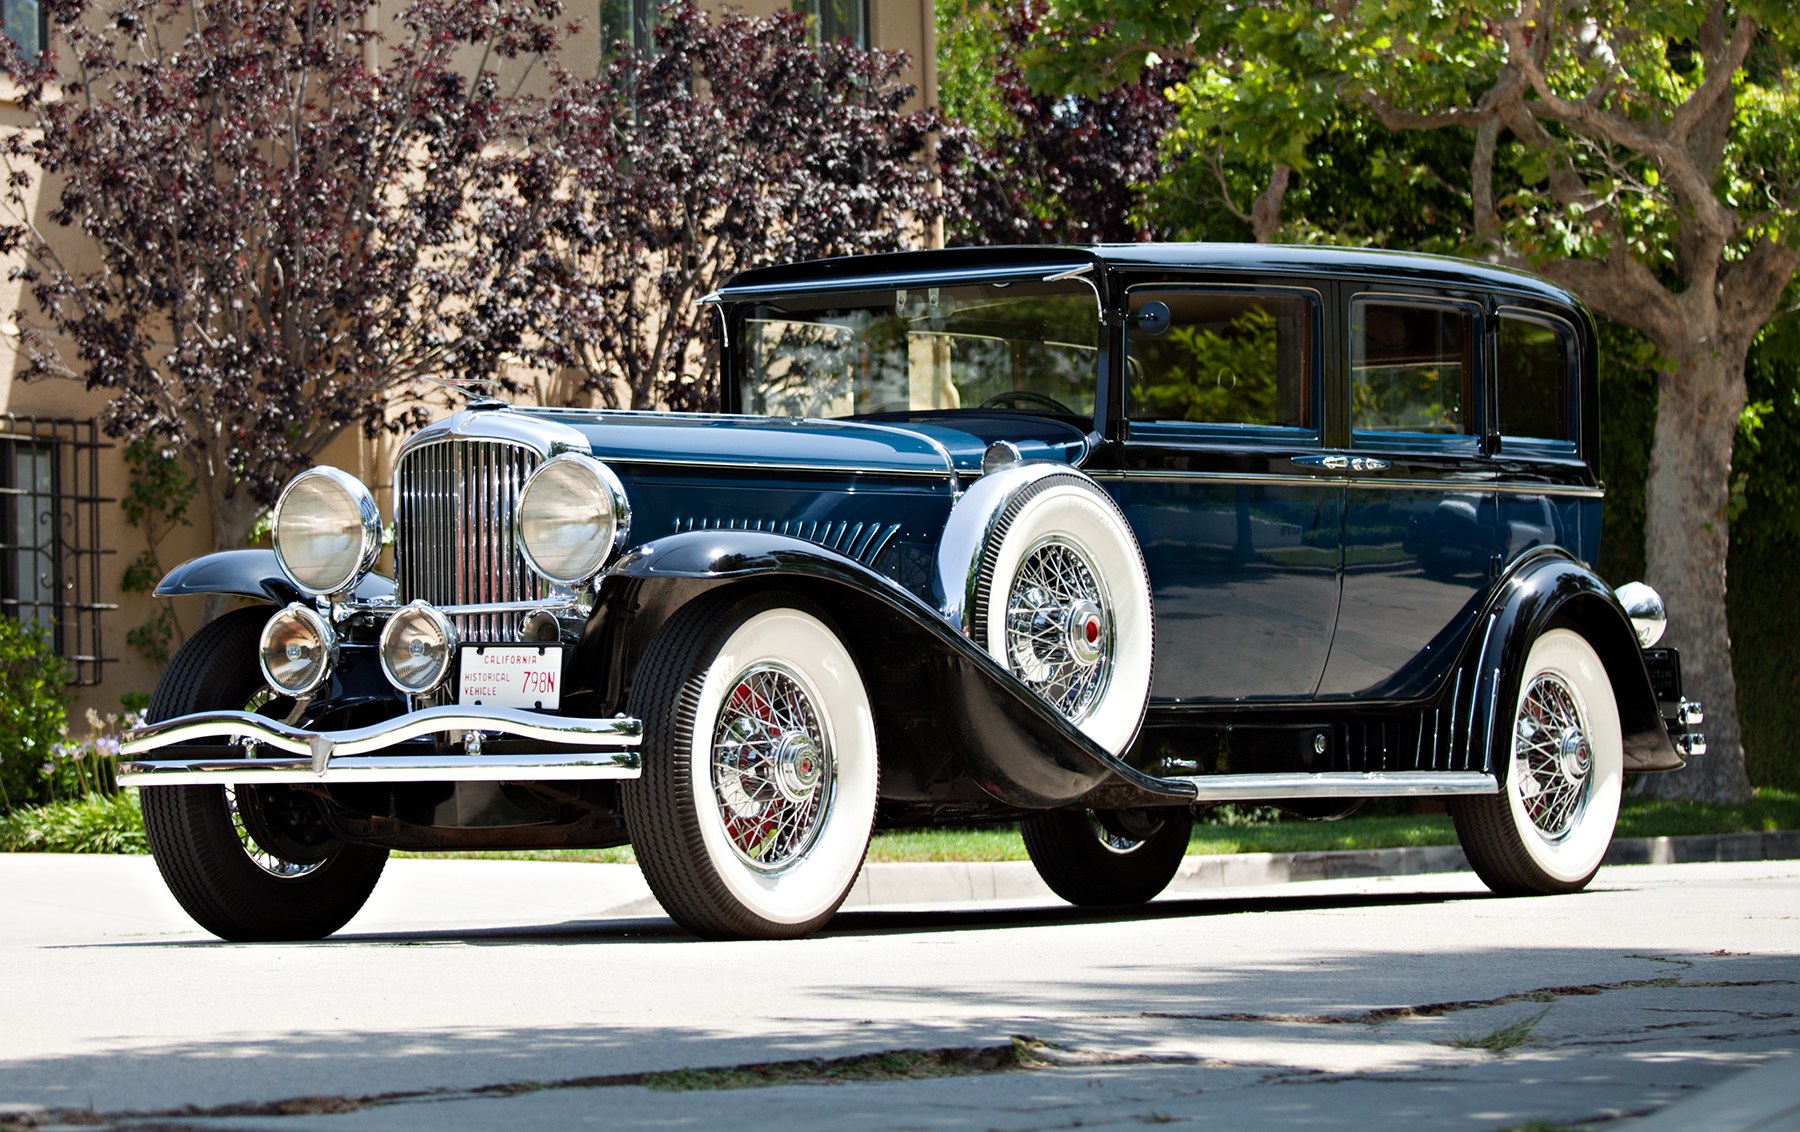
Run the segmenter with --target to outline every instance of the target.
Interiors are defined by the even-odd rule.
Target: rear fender
[[[620,674],[598,699],[620,708],[629,694],[629,677],[661,623],[700,593],[723,587],[757,590],[780,589],[805,595],[825,609],[858,662],[873,703],[882,755],[883,798],[922,801],[965,797],[968,784],[1006,805],[1037,810],[1081,802],[1100,807],[1183,804],[1192,800],[1191,785],[1154,780],[1096,746],[916,595],[860,563],[806,541],[769,533],[713,530],[680,533],[636,548],[609,571],[578,657],[582,671]]]
[[[1600,656],[1611,682],[1619,708],[1626,772],[1669,771],[1684,766],[1670,739],[1631,622],[1611,589],[1585,565],[1555,548],[1543,548],[1521,558],[1509,572],[1483,621],[1483,632],[1472,665],[1476,691],[1471,718],[1474,750],[1487,752],[1485,770],[1504,778],[1499,752],[1509,749],[1510,714],[1519,694],[1520,674],[1532,643],[1546,630],[1559,625],[1579,631]]]

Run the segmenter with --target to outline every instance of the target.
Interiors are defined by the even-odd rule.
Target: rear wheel
[[[820,609],[795,595],[767,594],[734,601],[727,597],[700,600],[682,610],[660,631],[641,662],[631,694],[631,713],[644,722],[642,778],[625,784],[621,795],[634,849],[653,893],[672,918],[697,935],[713,938],[782,938],[804,935],[827,923],[845,898],[863,862],[872,829],[878,779],[873,713],[856,663]]]
[[[387,850],[347,844],[330,836],[315,799],[287,787],[208,786],[144,786],[139,792],[149,848],[173,896],[202,928],[232,941],[317,939],[335,932],[361,909],[385,866]],[[158,684],[146,717],[152,723],[207,709],[275,710],[290,701],[276,699],[264,683],[257,662],[257,639],[270,613],[265,607],[234,611],[202,628],[177,652]]]
[[[1497,753],[1503,784],[1499,794],[1451,799],[1449,805],[1466,857],[1487,886],[1501,894],[1546,894],[1575,892],[1586,886],[1598,869],[1610,843],[1619,810],[1623,775],[1622,734],[1615,696],[1601,660],[1584,637],[1569,629],[1553,629],[1540,636],[1529,650],[1505,748]]]
[[[1149,901],[1163,891],[1176,874],[1186,851],[1193,822],[1191,812],[1181,809],[1109,811],[1057,810],[1030,815],[1021,822],[1021,833],[1031,861],[1045,883],[1060,897],[1079,906],[1138,904]]]

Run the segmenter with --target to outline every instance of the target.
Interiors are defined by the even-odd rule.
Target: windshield
[[[746,305],[732,336],[743,412],[760,415],[834,418],[978,408],[1044,412],[1091,418],[1094,409],[1099,331],[1095,293],[1083,283],[1023,280],[786,296]]]

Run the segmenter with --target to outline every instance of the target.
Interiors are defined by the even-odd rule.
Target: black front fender
[[[189,560],[172,569],[158,585],[154,594],[165,597],[188,595],[223,594],[266,600],[280,605],[305,600],[305,595],[283,574],[273,549],[247,548],[212,553]],[[354,597],[363,600],[394,596],[394,580],[371,573],[355,588]]]
[[[1472,717],[1478,736],[1476,749],[1489,751],[1489,771],[1503,773],[1493,762],[1492,752],[1510,748],[1503,731],[1519,694],[1519,681],[1528,650],[1539,635],[1556,624],[1578,629],[1599,655],[1611,681],[1620,715],[1626,772],[1672,771],[1685,765],[1673,747],[1631,623],[1612,590],[1584,564],[1557,550],[1545,549],[1530,553],[1513,565],[1484,621],[1484,636],[1475,670],[1478,693]]]
[[[636,548],[608,572],[584,661],[618,672],[631,673],[655,629],[677,608],[700,593],[722,586],[799,592],[824,608],[858,661],[875,713],[882,753],[883,798],[926,801],[953,795],[959,778],[970,780],[988,796],[1013,807],[1040,809],[1085,802],[1100,809],[1129,805],[1177,805],[1193,801],[1191,785],[1151,779],[1093,743],[954,627],[941,612],[892,580],[846,556],[798,539],[769,533],[713,530],[680,533]],[[613,696],[623,698],[629,675]]]

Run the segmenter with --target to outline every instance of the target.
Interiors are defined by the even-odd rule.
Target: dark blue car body
[[[1620,770],[1669,771],[1702,749],[1672,649],[1653,649],[1657,604],[1629,610],[1594,571],[1600,534],[1597,347],[1592,319],[1569,294],[1532,276],[1467,262],[1386,252],[1209,245],[1131,245],[1075,248],[960,249],[807,263],[744,272],[707,300],[716,315],[722,413],[680,414],[472,405],[408,441],[399,474],[399,574],[316,600],[342,627],[330,676],[291,724],[318,775],[307,788],[337,839],[373,846],[502,847],[639,842],[620,795],[640,771],[633,751],[591,781],[565,763],[533,762],[546,743],[498,724],[470,748],[468,707],[450,738],[410,735],[392,751],[446,751],[443,774],[333,779],[323,748],[426,707],[383,683],[377,634],[400,604],[424,600],[456,613],[462,647],[513,641],[512,611],[544,606],[562,652],[560,714],[650,731],[644,670],[699,613],[779,595],[816,614],[856,662],[880,755],[876,826],[1005,820],[1049,811],[1089,815],[1109,851],[1130,854],[1160,827],[1129,816],[1181,814],[1220,800],[1271,801],[1312,817],[1342,812],[1368,797],[1504,798],[1535,725],[1526,706],[1566,685],[1615,702]],[[510,526],[518,488],[436,490],[408,459],[467,445],[484,453],[523,443],[534,461],[573,451],[604,464],[629,500],[629,535],[590,584],[560,588],[529,576],[511,543],[451,535],[455,571],[423,569],[410,532],[428,499],[469,531]],[[1009,522],[1047,488],[1123,521],[1122,547],[1086,558],[1095,601],[992,587]],[[128,774],[143,784],[252,783],[238,732],[215,726],[138,743]],[[198,559],[171,574],[161,593],[231,592],[281,604],[309,602],[269,551]],[[1104,674],[1102,698],[1140,680],[1121,705],[1059,707],[1028,644],[1041,638]],[[1604,690],[1568,677],[1533,649],[1558,635],[1578,637],[1603,671]],[[1567,720],[1544,751],[1575,780],[1587,774],[1587,727]],[[1060,893],[1091,903],[1090,864],[1043,864],[1041,827],[1032,854]],[[708,934],[763,931],[692,906],[676,918]],[[1504,851],[1484,873],[1501,890],[1535,888],[1512,864]],[[1086,537],[1079,516],[1011,556]],[[1149,621],[1134,629],[1125,585],[1144,585]],[[517,780],[496,788],[491,760],[500,755],[517,758]]]

